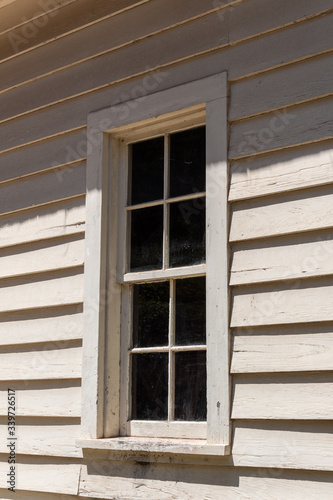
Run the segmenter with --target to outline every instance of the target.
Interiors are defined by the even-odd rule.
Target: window
[[[89,117],[88,130],[92,146],[88,156],[87,179],[87,245],[85,275],[85,316],[83,382],[82,447],[104,447],[111,450],[157,450],[155,438],[159,438],[158,451],[164,446],[167,453],[222,455],[228,453],[230,441],[229,384],[228,294],[226,129],[226,90],[225,73],[165,90],[131,102],[131,112],[124,119],[114,107],[94,113]]]

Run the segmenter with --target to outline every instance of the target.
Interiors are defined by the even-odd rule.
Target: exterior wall
[[[41,2],[25,6],[18,0],[22,15],[11,4],[2,8],[0,80],[0,405],[0,499],[13,498],[7,490],[7,387],[17,390],[18,457],[18,494],[21,500],[68,500],[80,497],[111,499],[252,499],[328,500],[333,494],[332,376],[333,362],[332,226],[333,136],[331,87],[333,66],[330,36],[333,14],[330,0],[243,0],[210,2],[177,0],[94,2],[93,10],[91,0],[65,2],[57,9],[49,2],[50,11],[41,16]],[[85,458],[74,443],[79,434],[85,203],[86,118],[89,112],[148,93],[223,71],[228,71],[230,102],[230,220],[233,353],[231,367],[233,386],[232,415],[234,429],[232,456],[212,466],[151,464]]]

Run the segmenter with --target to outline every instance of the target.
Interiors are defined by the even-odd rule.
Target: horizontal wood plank
[[[71,237],[59,238],[41,242],[24,245],[0,250],[0,279],[28,274],[57,270],[74,267],[83,266],[84,262],[84,240],[79,233],[79,239]]]
[[[33,491],[73,495],[77,495],[77,489],[79,480],[81,465],[77,462],[73,462],[73,459],[53,458],[46,458],[30,456],[26,458],[22,457],[18,458],[16,462],[18,472],[16,480],[16,490]],[[7,488],[7,479],[8,467],[7,458],[0,462],[0,488]]]
[[[295,106],[252,119],[234,123],[231,129],[229,158],[233,159],[281,149],[333,138],[333,124],[331,118],[333,111],[333,98],[325,98],[309,103]]]
[[[233,201],[312,187],[333,183],[333,145],[332,141],[322,142],[283,151],[274,152],[270,154],[238,160],[231,163],[231,176],[230,183],[229,200]]]
[[[272,377],[262,376],[238,376],[234,378],[234,392],[232,408],[232,419],[281,420],[333,420],[333,408],[331,403],[333,396],[333,377],[328,375],[320,376],[316,375],[308,376],[301,375],[297,376],[276,376]],[[300,338],[300,342],[304,339]]]
[[[333,457],[331,451],[333,444],[333,437],[331,423],[289,423],[267,423],[261,422],[257,424],[236,422],[234,426],[234,442],[232,452],[233,462],[236,467],[242,466],[253,467],[268,467],[286,469],[303,469],[327,471],[333,471]]]
[[[311,326],[300,327],[285,333],[287,327],[275,327],[274,331],[265,331],[258,335],[255,330],[252,335],[247,335],[241,332],[234,336],[233,353],[232,358],[231,369],[231,373],[290,372],[315,371],[333,371],[333,332],[330,326],[326,327],[320,326],[315,327]]]
[[[75,440],[79,438],[80,434],[80,419],[64,419],[50,418],[46,419],[40,418],[24,418],[18,417],[16,420],[17,429],[16,434],[17,440],[16,453],[23,455],[57,456],[64,457],[78,457],[82,456],[82,451],[75,446]],[[8,431],[6,417],[0,419],[0,453],[8,453],[7,443]]]
[[[307,281],[304,283],[297,281],[287,283],[282,287],[274,286],[270,286],[240,291],[234,291],[231,325],[233,327],[243,327],[261,325],[274,325],[328,321],[333,321],[333,288],[331,280],[321,281]]]
[[[276,236],[314,230],[329,228],[333,227],[333,197],[331,188],[324,187],[297,193],[293,193],[247,202],[240,202],[234,205],[231,218],[230,241],[234,242],[252,239]]]
[[[81,377],[82,353],[81,345],[76,345],[72,346],[73,344],[65,340],[65,348],[62,342],[55,342],[38,349],[32,347],[29,349],[26,348],[17,352],[11,352],[2,348],[0,352],[0,381],[11,380],[33,380],[72,379]]]
[[[0,313],[27,309],[42,308],[48,307],[82,303],[83,299],[83,276],[82,267],[77,270],[69,271],[65,273],[52,273],[34,277],[33,282],[30,278],[16,278],[4,281],[0,285]]]
[[[0,416],[6,416],[8,411],[7,398],[7,394],[8,388],[15,390],[17,398],[17,407],[16,416],[43,417],[80,417],[81,413],[81,394],[80,381],[76,379],[74,380],[44,381],[13,381],[0,383]]]
[[[73,199],[51,204],[0,217],[0,248],[11,246],[24,243],[52,238],[80,233],[84,232],[85,212],[85,197],[81,196]]]
[[[150,497],[162,500],[168,500],[173,497],[182,500],[195,500],[224,498],[222,500],[285,500],[287,491],[290,498],[294,500],[318,500],[318,494],[321,500],[331,500],[333,489],[330,472],[303,471],[257,468],[241,468],[217,466],[209,466],[203,467],[183,465],[179,467],[167,465],[148,464],[142,465],[123,464],[104,460],[99,462],[96,460],[83,466],[80,484],[80,495],[113,500],[117,494],[120,498],[144,500]],[[136,487],[140,481],[140,488]]]
[[[86,191],[86,181],[85,174],[86,168],[85,163],[80,163],[69,167],[67,166],[63,168],[48,170],[40,174],[31,175],[18,180],[0,184],[0,213],[3,214],[28,208],[80,195],[84,195]]]
[[[333,54],[328,54],[323,56],[300,62],[296,64],[267,73],[234,83],[231,87],[231,98],[229,119],[234,121],[258,114],[290,105],[317,98],[332,93],[333,67]],[[333,14],[327,17],[333,20]]]
[[[1,156],[0,182],[6,181],[26,175],[45,170],[52,167],[55,168],[60,165],[68,167],[58,171],[54,171],[57,178],[66,181],[67,175],[71,173],[76,162],[85,161],[87,150],[85,128],[77,132],[61,135],[51,140],[39,142],[32,146],[19,149]]]
[[[58,494],[46,493],[34,491],[28,492],[30,491],[22,491],[21,489],[20,493],[20,500],[77,500],[77,496],[70,495],[66,495],[62,494],[60,498]],[[0,500],[12,500],[12,492],[4,489],[0,489]]]
[[[52,308],[48,310],[33,312],[11,314],[0,317],[0,346],[8,346],[44,343],[56,343],[82,339],[83,325],[83,321],[82,306],[67,306],[56,309]]]
[[[230,285],[237,285],[303,278],[324,276],[333,274],[333,231],[329,230],[324,232],[315,232],[289,236],[263,241],[257,241],[234,245],[230,279]]]

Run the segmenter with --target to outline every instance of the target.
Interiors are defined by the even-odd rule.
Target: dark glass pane
[[[148,354],[136,354],[132,355],[132,419],[143,420],[166,420],[168,416],[168,353],[150,353]]]
[[[131,253],[130,270],[141,270],[160,269],[162,266],[163,256],[163,206],[156,206],[143,209],[133,210],[131,214]]]
[[[157,138],[137,143],[132,145],[132,174],[131,203],[132,205],[144,202],[163,199],[164,173],[164,137]]]
[[[206,162],[205,155],[205,127],[198,128],[176,133],[170,136],[170,197],[178,196],[195,192],[201,192],[205,191],[205,166]]]
[[[206,282],[205,277],[199,277],[195,278],[176,280],[176,345],[205,344],[206,340]]]
[[[175,420],[198,421],[206,420],[207,409],[206,386],[206,352],[202,351],[194,351],[190,352],[175,353]]]
[[[168,345],[169,300],[169,281],[164,282],[152,283],[137,285],[134,286],[133,297],[133,342],[134,347],[144,347],[163,346]]]
[[[205,262],[205,198],[198,198],[194,199],[170,204],[170,252],[169,261],[170,267],[176,267],[202,263]]]

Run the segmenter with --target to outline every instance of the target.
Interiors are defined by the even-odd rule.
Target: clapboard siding
[[[72,379],[81,377],[81,362],[82,352],[81,345],[74,341],[57,342],[36,348],[30,346],[20,349],[16,346],[16,351],[10,351],[4,347],[0,351],[0,381],[13,380],[20,381],[35,380]]]
[[[82,305],[76,305],[74,306],[65,306],[41,310],[15,313],[10,313],[0,316],[0,346],[8,346],[44,343],[57,343],[82,339],[83,323]]]
[[[255,328],[234,331],[233,348],[231,367],[231,373],[253,373],[288,372],[333,371],[333,329],[330,323],[327,324],[285,325],[261,329]]]
[[[180,468],[154,464],[136,465],[129,464],[125,468],[116,462],[96,461],[82,467],[80,495],[114,500],[119,491],[123,491],[123,498],[130,499],[146,500],[149,496],[154,499],[167,500],[174,498],[182,500],[195,500],[223,498],[225,500],[285,500],[288,491],[288,498],[295,500],[318,500],[318,494],[321,500],[331,500],[333,489],[330,473],[322,473],[314,471],[303,472],[277,469],[269,469],[261,468],[256,470],[236,467],[216,467],[212,466],[202,468],[184,465]]]
[[[314,423],[300,422],[269,422],[245,422],[237,421],[234,425],[234,443],[232,451],[234,466],[285,468],[294,469],[305,469],[333,471],[333,456],[331,452],[333,444],[332,426],[330,422],[318,422]]]
[[[333,141],[327,141],[275,152],[260,156],[251,157],[230,162],[230,182],[229,201],[233,202],[238,200],[274,194],[333,183]]]
[[[80,266],[82,267],[84,263],[84,240],[81,233],[73,236],[57,238],[40,242],[24,244],[17,247],[11,247],[0,250],[0,279],[9,277],[22,276],[26,274],[32,274]]]
[[[47,204],[43,206],[3,216],[0,217],[0,248],[41,240],[80,233],[84,232],[85,214],[85,196],[80,196],[73,199]]]
[[[1,32],[0,43],[2,48],[1,55],[1,60],[12,57],[21,52],[26,51],[36,46],[52,40],[76,29],[82,29],[82,26],[98,21],[102,17],[116,15],[121,11],[136,5],[144,3],[149,0],[113,0],[110,4],[109,0],[101,0],[95,2],[94,9],[90,9],[90,0],[67,0],[62,2],[61,9],[57,8],[51,11],[47,10],[45,2],[44,5],[34,4],[31,17],[24,15],[24,17],[28,21],[22,23],[22,13],[17,25],[10,26],[9,31],[4,30],[6,24],[2,21],[0,27]],[[26,2],[20,9],[21,13],[26,11],[28,7]],[[57,2],[52,5],[57,5],[61,2]]]
[[[75,447],[75,439],[79,438],[80,426],[80,419],[52,418],[28,418],[18,417],[16,421],[17,429],[17,452],[21,455],[38,455],[68,457],[78,457],[82,456],[82,452],[79,448]],[[0,454],[8,453],[7,442],[8,433],[5,418],[0,418]]]
[[[320,97],[332,94],[333,67],[333,55],[332,53],[300,62],[290,67],[286,67],[234,83],[231,92],[231,102],[229,118],[232,121],[242,119],[272,110]],[[330,18],[333,22],[333,13]]]
[[[29,147],[23,147],[6,154],[0,154],[1,167],[0,172],[0,182],[6,181],[48,169],[51,167],[55,168],[59,166],[68,167],[63,169],[55,170],[55,176],[58,171],[58,178],[66,180],[67,174],[71,172],[75,164],[85,160],[87,151],[85,129],[85,127],[77,132],[62,135],[54,138],[48,141],[43,141]]]
[[[17,490],[34,491],[63,494],[76,495],[81,466],[77,459],[56,458],[46,457],[36,457],[31,456],[27,457],[18,457],[16,464],[18,472],[16,484]],[[7,455],[0,455],[0,487],[5,489],[8,485],[6,483],[8,470]]]
[[[331,186],[316,189],[297,192],[273,197],[234,204],[231,219],[230,241],[234,242],[258,238],[262,238],[315,230],[333,227],[333,198]]]
[[[235,290],[233,296],[233,304],[231,316],[231,327],[242,327],[249,326],[316,322],[333,320],[333,288],[332,279],[325,280],[307,281],[293,281],[282,286],[277,285],[273,286],[266,286],[258,287],[253,289],[249,287],[242,290]]]
[[[328,275],[333,275],[333,234],[332,230],[321,232],[316,231],[303,234],[281,237],[265,241],[259,240],[237,244],[233,245],[233,253],[230,278],[230,285],[242,285],[246,284],[323,276]]]
[[[70,271],[63,271],[41,275],[37,275],[33,277],[16,278],[0,281],[0,313],[29,309],[76,304],[83,302],[83,268]]]
[[[13,380],[9,382],[0,382],[0,416],[7,416],[8,411],[7,398],[8,387],[15,390],[19,398],[17,406],[16,417],[81,417],[81,395],[80,380],[74,379],[75,380],[41,381],[19,381]],[[37,418],[35,423],[38,424]]]
[[[137,76],[141,81],[131,83],[129,94],[136,85],[143,85],[145,73],[150,68],[167,70],[169,65],[174,65],[176,53],[178,61],[187,58],[197,59],[197,54],[206,51],[216,52],[207,63],[207,71],[206,76],[212,73],[211,67],[228,69],[228,79],[235,79],[283,65],[294,60],[301,59],[308,54],[308,46],[299,44],[301,37],[307,38],[311,35],[318,48],[312,54],[324,52],[330,49],[326,33],[332,21],[325,16],[314,19],[298,26],[269,34],[264,37],[257,37],[247,42],[228,47],[228,23],[223,23],[215,13],[191,23],[143,40],[86,62],[40,79],[0,95],[0,121],[37,109],[43,109],[51,104],[69,99],[69,109],[76,109],[75,102],[71,103],[72,98],[87,93],[85,101],[90,104],[90,110],[106,106],[118,98],[113,88],[115,84]],[[78,121],[81,114],[71,116],[70,112],[62,115],[64,131],[83,125],[85,116]],[[107,101],[105,91],[101,97],[96,90],[109,90],[112,97]],[[15,143],[5,142],[1,149],[12,148]],[[206,70],[206,62],[200,64],[201,71]],[[287,43],[289,60],[286,62],[286,47]],[[35,63],[31,62],[29,68],[36,66],[38,59]],[[149,53],[149,65],[147,65],[146,53]],[[240,14],[238,22],[245,23]],[[153,83],[151,79],[148,84],[151,90]],[[221,51],[220,45],[224,45],[226,50]],[[24,99],[29,91],[29,100]],[[270,58],[265,57],[270,50]],[[51,135],[51,128],[47,135]],[[124,92],[129,92],[125,87]]]
[[[231,128],[229,156],[232,159],[281,149],[333,138],[333,124],[331,119],[333,110],[333,98],[324,98],[313,102],[294,106],[262,116],[252,119],[236,122]]]
[[[48,203],[84,194],[86,190],[85,175],[86,164],[82,163],[71,167],[67,167],[47,170],[40,174],[30,175],[18,180],[0,184],[0,213],[3,214]]]
[[[265,420],[269,419],[282,420],[333,420],[333,409],[332,405],[333,391],[333,375],[315,375],[307,376],[303,375],[285,376],[277,375],[273,377],[265,375],[258,376],[240,375],[234,378],[234,394],[232,412],[232,419],[250,419]],[[303,342],[301,337],[298,342]]]

